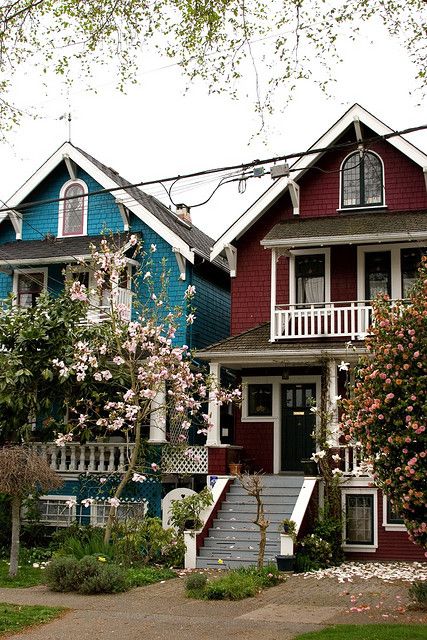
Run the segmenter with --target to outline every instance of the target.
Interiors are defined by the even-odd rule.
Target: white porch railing
[[[43,457],[46,458],[51,468],[61,473],[82,473],[86,472],[107,473],[124,470],[129,459],[134,445],[125,443],[112,443],[92,442],[87,444],[72,443],[68,443],[64,446],[58,446],[53,443],[33,443],[31,446],[34,451]]]
[[[340,454],[344,463],[343,467],[344,475],[351,476],[370,476],[369,470],[364,459],[363,449],[359,446],[353,445],[340,445]]]
[[[87,315],[86,321],[90,323],[95,322],[101,322],[107,318],[110,311],[110,295],[112,298],[113,304],[115,308],[120,307],[125,310],[124,315],[125,319],[130,320],[132,309],[132,302],[133,292],[127,288],[118,287],[112,291],[114,293],[108,292],[108,304],[103,304],[103,299],[99,304],[99,300],[91,302]]]
[[[164,473],[197,474],[208,474],[208,448],[204,446],[195,446],[183,447],[171,445],[165,445],[162,450],[162,457],[161,468]]]
[[[372,307],[368,301],[357,301],[347,302],[331,302],[320,304],[305,304],[277,305],[274,314],[274,319],[272,325],[273,331],[272,340],[283,339],[331,337],[347,337],[353,340],[366,335],[371,321]]]

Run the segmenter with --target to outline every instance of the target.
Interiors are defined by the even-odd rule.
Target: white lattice
[[[208,474],[208,449],[203,446],[177,447],[172,445],[163,447],[162,454],[162,462],[161,466],[163,473],[198,474]]]

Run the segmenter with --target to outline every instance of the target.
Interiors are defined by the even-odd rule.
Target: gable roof
[[[126,208],[138,217],[188,260],[193,264],[196,254],[208,261],[214,240],[193,225],[181,220],[162,203],[154,197],[147,194],[137,187],[132,187],[130,182],[119,175],[116,171],[100,162],[84,150],[74,146],[70,142],[66,142],[24,183],[6,203],[8,207],[16,207],[25,200],[36,187],[67,157],[73,161],[105,189],[124,188],[114,191],[114,196],[117,200],[126,199]],[[221,256],[212,262],[223,270],[228,271],[227,262]],[[0,216],[0,222],[8,215]]]
[[[288,189],[289,178],[283,177],[276,180],[224,233],[215,243],[211,252],[211,260],[213,260],[223,252],[225,248],[243,235]],[[393,133],[392,129],[360,105],[356,103],[307,150],[332,146],[349,126],[357,119],[380,136]],[[393,146],[421,167],[427,167],[427,155],[406,139],[399,135],[388,139],[387,142]],[[311,166],[317,162],[324,152],[317,152],[312,155],[299,158],[292,166],[292,180],[296,182],[304,175]]]

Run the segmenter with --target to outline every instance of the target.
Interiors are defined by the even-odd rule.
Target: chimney
[[[176,205],[176,214],[180,219],[189,224],[192,224],[190,209],[187,205],[186,205],[182,203]]]

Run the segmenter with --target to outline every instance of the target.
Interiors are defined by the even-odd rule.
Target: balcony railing
[[[371,322],[372,308],[370,301],[358,301],[344,302],[343,301],[311,304],[276,305],[272,327],[272,340],[285,339],[340,337],[346,337],[353,340],[363,338],[367,333]]]
[[[59,446],[54,443],[36,443],[32,444],[32,449],[47,460],[51,468],[61,473],[81,473],[90,472],[109,473],[124,470],[131,455],[134,444],[118,443],[91,442],[86,444],[72,443],[68,443],[63,446]]]
[[[134,445],[130,443],[90,442],[85,444],[73,443],[68,443],[63,446],[59,446],[54,443],[34,443],[30,446],[38,454],[47,460],[51,468],[60,473],[95,473],[106,474],[114,472],[121,472],[125,470],[133,450]],[[162,446],[161,469],[162,473],[199,474],[208,474],[208,449],[203,446],[177,446],[166,444]]]
[[[126,320],[130,320],[131,317],[133,292],[127,288],[117,287],[111,295],[114,308],[121,308],[123,311],[123,316]],[[86,317],[86,322],[92,323],[95,322],[102,322],[107,318],[111,310],[110,304],[104,304],[98,302],[92,302]]]
[[[359,446],[353,445],[342,445],[338,448],[343,462],[343,471],[345,476],[370,476],[371,474],[368,466],[364,459],[363,449]]]

